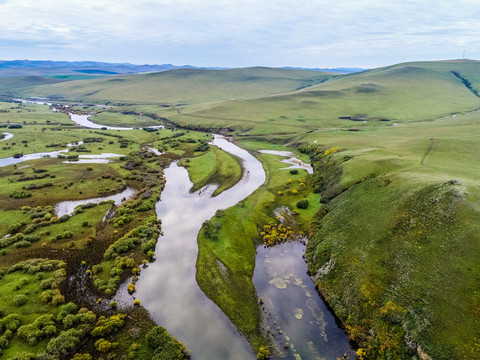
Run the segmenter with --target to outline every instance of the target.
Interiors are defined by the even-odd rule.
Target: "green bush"
[[[14,305],[18,307],[25,305],[27,302],[27,297],[25,295],[21,294],[17,295],[15,295],[13,299]]]
[[[296,203],[296,207],[300,209],[304,209],[308,208],[309,203],[308,200],[304,199],[302,200],[301,200]]]
[[[34,360],[36,357],[36,355],[32,353],[26,352],[21,352],[23,353],[19,353],[15,355],[13,355],[15,356],[8,359],[10,360]]]
[[[124,325],[124,321],[126,314],[119,313],[108,318],[101,316],[97,322],[96,327],[92,330],[91,335],[94,336],[105,336],[111,334],[115,332]]]
[[[20,319],[18,314],[12,313],[1,319],[0,320],[0,331],[4,331],[5,329],[5,333],[8,331],[12,332],[16,330],[20,325]]]
[[[49,341],[46,348],[47,352],[54,355],[63,356],[67,355],[71,351],[80,343],[85,334],[81,329],[72,328],[66,331],[62,331],[58,336]]]
[[[31,346],[35,345],[43,338],[52,337],[56,334],[57,330],[55,325],[54,316],[51,314],[38,317],[34,322],[20,327],[17,331],[17,335],[27,341]]]

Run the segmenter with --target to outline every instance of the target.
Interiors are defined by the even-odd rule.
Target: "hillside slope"
[[[334,77],[318,85],[290,93],[249,100],[229,101],[200,108],[180,107],[181,115],[173,119],[183,125],[194,125],[203,124],[208,127],[231,127],[242,133],[254,129],[248,134],[273,133],[294,133],[322,128],[354,128],[361,129],[377,125],[381,122],[388,123],[410,121],[429,120],[477,108],[480,102],[474,91],[480,88],[480,62],[421,62],[402,64],[358,73]],[[469,82],[471,89],[467,87],[462,79]]]
[[[180,69],[162,72],[119,76],[86,81],[79,81],[34,88],[24,94],[35,96],[41,96],[80,101],[111,101],[137,103],[160,103],[169,104],[209,102],[228,100],[235,98],[246,99],[291,91],[319,83],[331,76],[327,74],[315,71],[309,71],[255,67],[251,68],[220,70],[190,69]]]

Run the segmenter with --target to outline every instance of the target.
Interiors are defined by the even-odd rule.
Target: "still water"
[[[263,299],[263,309],[265,316],[265,328],[273,336],[275,345],[280,352],[283,359],[334,360],[346,354],[353,360],[355,355],[344,332],[336,325],[334,317],[328,310],[317,292],[312,280],[307,273],[307,265],[302,257],[305,251],[305,245],[298,241],[280,244],[268,249],[262,246],[257,249],[256,263],[253,281],[259,297]]]
[[[161,201],[156,204],[157,215],[162,221],[162,230],[164,235],[159,238],[156,250],[156,261],[143,271],[137,284],[136,296],[149,311],[155,321],[184,342],[192,352],[193,359],[204,360],[242,360],[255,358],[244,338],[235,330],[228,319],[212,301],[205,296],[198,286],[195,277],[196,270],[195,266],[198,252],[197,235],[203,222],[211,218],[218,209],[223,209],[234,205],[249,195],[265,182],[265,174],[261,163],[246,151],[220,137],[215,137],[213,144],[243,159],[244,173],[242,180],[233,187],[214,197],[210,197],[216,187],[210,186],[195,193],[190,193],[191,183],[186,169],[174,163],[165,170],[166,182]]]
[[[79,200],[64,201],[60,202],[55,205],[55,212],[56,216],[60,217],[64,215],[72,215],[76,207],[80,205],[84,205],[90,203],[95,203],[97,204],[102,201],[113,200],[115,205],[120,205],[123,201],[132,197],[136,192],[134,188],[127,187],[126,189],[119,193],[113,195],[101,197]]]

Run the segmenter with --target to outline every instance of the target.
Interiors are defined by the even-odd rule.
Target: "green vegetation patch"
[[[190,179],[193,183],[192,192],[196,191],[209,184],[214,184],[219,186],[214,192],[213,197],[232,187],[240,180],[243,174],[243,168],[239,158],[224,151],[214,146],[210,146],[205,154],[182,161],[181,165],[185,166],[189,172]]]
[[[305,169],[293,176],[288,169],[279,170],[286,165],[279,162],[280,157],[260,153],[260,158],[266,171],[267,177],[265,185],[237,205],[227,209],[218,211],[215,217],[204,223],[198,237],[199,251],[197,262],[197,281],[203,292],[218,305],[253,346],[257,350],[270,342],[261,331],[262,320],[255,289],[252,280],[255,264],[256,247],[262,243],[261,230],[265,224],[276,222],[274,210],[285,206],[295,211],[295,203],[305,197],[311,199],[314,205],[307,210],[298,210],[296,217],[296,233],[306,232],[311,218],[320,205],[318,194],[312,194],[311,180]],[[251,148],[269,146],[264,141],[248,143]],[[295,175],[295,180],[289,179]]]

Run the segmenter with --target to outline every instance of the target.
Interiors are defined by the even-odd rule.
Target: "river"
[[[243,360],[256,358],[248,344],[218,307],[202,293],[196,282],[197,236],[203,222],[211,218],[217,210],[227,208],[234,205],[249,195],[265,182],[265,173],[260,162],[248,152],[219,136],[214,136],[213,144],[243,160],[244,175],[239,183],[215,197],[211,196],[216,187],[208,186],[195,193],[189,193],[192,186],[186,169],[174,162],[165,172],[167,182],[160,201],[156,205],[157,216],[162,220],[162,232],[156,248],[156,260],[143,270],[137,283],[135,296],[150,313],[157,324],[164,326],[191,349],[193,360]],[[263,300],[263,309],[265,316],[265,326],[273,337],[278,349],[283,349],[282,359],[295,359],[334,360],[346,353],[352,358],[355,356],[344,333],[335,323],[334,319],[316,292],[314,285],[307,273],[306,265],[303,259],[304,245],[298,241],[267,248],[257,248],[256,265],[253,281],[259,295]],[[282,161],[296,168],[302,168],[311,173],[311,167],[292,157],[292,152],[261,151],[265,153],[290,158]],[[31,154],[19,159],[0,159],[0,167],[19,162],[45,156],[55,156],[67,150]],[[129,130],[133,128],[108,127],[91,122],[87,116],[71,114],[73,122],[87,127]],[[105,200],[101,198],[59,204],[55,210],[59,213],[70,213],[73,207],[81,203]],[[116,299],[131,302],[124,285]],[[122,192],[115,197],[116,202],[132,194]]]
[[[167,180],[161,201],[156,204],[157,215],[162,221],[162,230],[164,235],[159,238],[156,250],[156,261],[143,271],[136,285],[136,296],[149,311],[155,321],[165,327],[175,336],[182,340],[192,352],[193,359],[218,360],[241,360],[254,358],[245,339],[236,331],[228,319],[214,303],[204,295],[198,286],[195,278],[196,270],[195,266],[198,252],[197,235],[203,222],[211,218],[217,210],[229,207],[234,205],[249,195],[265,182],[265,174],[261,163],[249,153],[217,135],[213,140],[213,144],[241,158],[244,166],[244,176],[239,183],[215,197],[211,196],[216,186],[209,186],[195,193],[190,193],[191,183],[186,169],[174,163],[164,171]]]
[[[193,359],[204,360],[242,360],[255,358],[244,339],[233,327],[229,320],[214,303],[205,296],[198,286],[195,277],[196,270],[195,266],[198,252],[197,236],[203,222],[211,218],[218,209],[225,209],[241,201],[265,182],[265,173],[260,162],[246,151],[218,136],[212,143],[241,158],[244,166],[244,176],[238,184],[215,197],[211,197],[216,186],[209,186],[195,193],[189,193],[192,186],[186,169],[174,163],[165,170],[166,184],[161,200],[156,205],[157,216],[162,220],[163,235],[159,238],[156,250],[156,261],[143,271],[136,285],[135,298],[141,300],[143,306],[148,309],[155,322],[165,327],[191,350]],[[274,325],[280,327],[291,343],[289,350],[284,352],[285,359],[336,359],[333,354],[341,357],[345,353],[352,354],[346,335],[337,326],[316,292],[312,281],[306,273],[306,264],[302,257],[303,251],[301,243],[294,243],[267,250],[262,248],[258,251],[254,282],[259,292],[265,299],[265,318],[276,318]],[[277,273],[283,271],[294,276],[293,280],[297,287],[288,285],[288,290],[276,293],[270,286],[272,271],[270,265],[275,265]],[[289,253],[289,260],[284,262],[285,258],[281,253],[287,245],[296,250]],[[298,319],[298,309],[302,309],[303,321]],[[297,322],[289,321],[293,315]],[[284,342],[280,344],[277,339],[278,346],[283,348]],[[283,279],[286,285],[289,279]],[[315,353],[317,357],[308,357]]]

